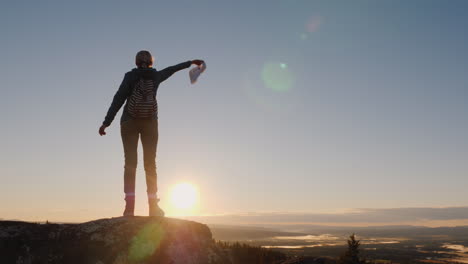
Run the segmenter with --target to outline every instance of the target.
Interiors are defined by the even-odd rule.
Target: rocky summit
[[[0,264],[37,264],[41,263],[94,264],[155,263],[168,264],[204,264],[231,263],[230,259],[222,250],[217,247],[210,230],[206,225],[191,221],[160,217],[120,217],[116,218],[104,219],[78,224],[59,224],[47,223],[43,224],[15,221],[0,221]]]

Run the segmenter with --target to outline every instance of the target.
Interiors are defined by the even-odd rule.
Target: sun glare
[[[190,183],[185,182],[183,183],[179,183],[174,186],[171,191],[171,203],[174,208],[181,213],[187,213],[193,210],[197,202],[198,198],[198,190],[194,185]]]

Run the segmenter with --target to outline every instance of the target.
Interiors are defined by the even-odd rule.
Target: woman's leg
[[[124,188],[126,204],[126,208],[123,215],[134,215],[135,193],[135,182],[137,163],[137,151],[139,135],[139,132],[134,120],[130,120],[121,124],[121,135],[123,144],[125,160],[124,173]]]
[[[148,197],[156,197],[157,189],[157,183],[156,160],[156,153],[158,138],[158,124],[157,120],[145,120],[141,126],[141,140],[143,148],[144,170],[145,168],[147,188]]]
[[[142,122],[141,131],[141,139],[143,147],[144,165],[146,176],[147,190],[149,206],[149,216],[164,216],[164,212],[159,208],[158,203],[159,199],[157,197],[157,183],[156,160],[156,153],[158,138],[158,120],[150,120]]]

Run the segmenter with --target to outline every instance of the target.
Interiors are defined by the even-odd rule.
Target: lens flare
[[[288,68],[287,64],[283,63],[266,63],[263,67],[262,73],[261,74],[262,80],[265,86],[275,91],[282,92],[288,91],[292,88],[294,81],[293,75]]]
[[[308,39],[312,36],[312,34],[318,31],[322,25],[323,23],[323,19],[322,17],[318,15],[316,15],[309,17],[306,21],[304,27],[305,30],[306,31],[299,34],[300,39],[304,41]]]
[[[312,33],[317,31],[322,23],[322,18],[319,16],[311,16],[313,17],[309,18],[306,24],[306,28],[307,32]]]
[[[159,246],[164,236],[164,230],[159,223],[150,223],[142,228],[135,237],[131,239],[128,255],[128,259],[133,262],[135,261],[138,262],[144,260],[152,255]]]
[[[262,78],[261,73],[263,68],[263,64],[258,65],[245,68],[241,76],[241,88],[248,100],[263,111],[286,114],[295,110],[297,106],[297,101],[299,94],[293,89],[287,92],[278,92],[266,86]],[[281,67],[278,63],[277,68],[284,70],[290,70],[291,67],[288,64],[284,63],[285,69],[281,69]]]

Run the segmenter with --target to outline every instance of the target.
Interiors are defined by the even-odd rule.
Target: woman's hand
[[[199,66],[205,63],[203,62],[205,61],[201,60],[196,59],[198,60],[194,60],[190,61],[193,63],[191,64],[195,64]]]
[[[107,126],[103,125],[99,128],[99,133],[101,136],[106,135],[106,134],[105,130]]]

